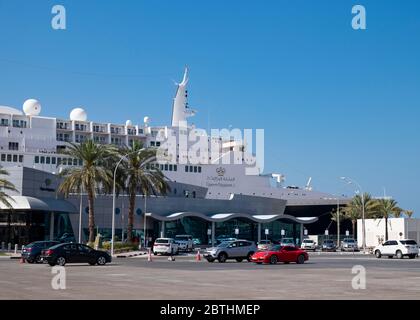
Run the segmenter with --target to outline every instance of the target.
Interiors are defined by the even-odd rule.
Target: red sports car
[[[278,262],[288,263],[292,262],[296,262],[298,264],[302,264],[308,260],[308,256],[307,252],[296,247],[292,246],[284,246],[276,245],[265,251],[258,251],[251,257],[251,261],[260,264],[264,263],[275,264]]]

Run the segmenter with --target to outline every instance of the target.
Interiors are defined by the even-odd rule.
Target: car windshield
[[[223,248],[228,246],[231,242],[227,241],[221,243],[216,247],[222,247]]]
[[[42,246],[43,242],[35,242],[31,243],[25,246],[26,248],[30,248],[35,247]]]
[[[282,247],[281,245],[277,245],[273,246],[270,250],[271,251],[280,251]]]
[[[404,245],[417,245],[416,241],[412,240],[401,240],[400,242]]]
[[[154,242],[160,244],[165,244],[169,243],[169,239],[158,239]]]

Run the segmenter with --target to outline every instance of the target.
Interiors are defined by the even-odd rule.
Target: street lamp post
[[[117,170],[122,161],[128,157],[123,155],[117,163],[114,170],[113,189],[113,196],[112,215],[112,224],[111,247],[111,256],[115,255],[114,254],[114,248],[115,228],[115,211],[116,203],[115,205],[116,199],[116,176]]]
[[[366,252],[366,241],[365,222],[365,202],[364,193],[360,184],[356,181],[347,177],[341,177],[342,180],[347,181],[348,184],[356,184],[356,185],[359,189],[360,194],[361,192],[362,208],[362,243],[363,251]]]

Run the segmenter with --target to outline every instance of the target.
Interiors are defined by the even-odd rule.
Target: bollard
[[[11,250],[11,243],[8,243],[8,246],[7,251],[10,252]]]
[[[18,244],[15,244],[14,250],[14,254],[17,254],[18,248]]]
[[[1,249],[4,250],[5,250],[5,242],[1,242]]]

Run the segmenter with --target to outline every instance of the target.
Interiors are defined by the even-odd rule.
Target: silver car
[[[341,245],[341,251],[359,251],[357,243],[354,239],[348,238],[346,238],[342,240]]]
[[[218,246],[207,249],[203,256],[207,259],[208,262],[213,262],[217,259],[220,263],[224,263],[228,259],[234,259],[238,262],[242,262],[245,258],[246,259],[251,262],[251,257],[254,253],[258,251],[257,247],[254,242],[246,240],[235,240],[237,241],[223,242],[218,245]]]

